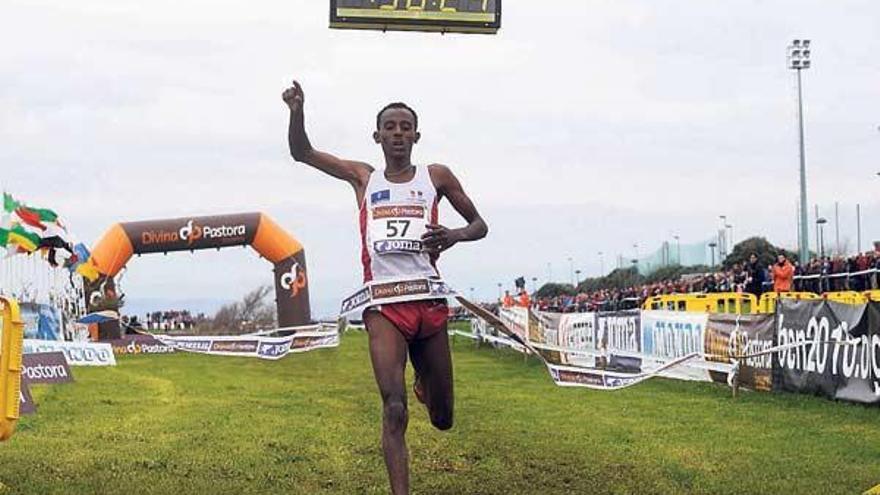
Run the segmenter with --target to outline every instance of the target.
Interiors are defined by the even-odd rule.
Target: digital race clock
[[[330,28],[388,30],[423,31],[496,34],[501,25],[501,0],[331,0]]]

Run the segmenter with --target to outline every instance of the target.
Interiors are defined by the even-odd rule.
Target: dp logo
[[[304,269],[300,269],[298,263],[295,262],[292,266],[290,271],[281,276],[280,282],[282,287],[286,290],[290,290],[292,298],[297,296],[301,289],[306,288],[307,282],[306,273]]]
[[[179,235],[181,239],[187,241],[188,245],[191,245],[195,242],[202,238],[203,230],[201,226],[194,224],[193,220],[189,220],[186,225],[179,230]]]

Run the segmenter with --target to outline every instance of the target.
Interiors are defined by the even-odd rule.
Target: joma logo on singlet
[[[374,242],[374,250],[376,253],[399,252],[420,252],[422,249],[422,242],[413,240],[383,240]]]
[[[421,206],[381,206],[373,208],[373,219],[396,218],[424,218],[425,214],[425,208]]]

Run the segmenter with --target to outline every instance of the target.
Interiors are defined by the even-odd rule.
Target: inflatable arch
[[[311,323],[306,264],[303,246],[267,216],[261,213],[245,213],[231,215],[196,217],[121,223],[113,225],[93,248],[89,261],[99,274],[98,278],[88,284],[87,292],[90,311],[96,302],[92,296],[99,288],[112,287],[114,278],[122,269],[133,255],[214,249],[236,246],[250,246],[274,265],[274,280],[278,321],[279,327],[286,327],[307,325]]]

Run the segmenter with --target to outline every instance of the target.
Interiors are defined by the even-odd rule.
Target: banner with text
[[[108,340],[104,342],[111,345],[115,355],[158,354],[166,354],[175,352],[175,348],[162,342],[151,335],[136,334],[134,335],[126,335],[119,339]]]
[[[710,314],[704,337],[704,352],[706,360],[711,363],[722,363],[726,365],[735,365],[735,356],[750,356],[770,350],[774,344],[775,318],[774,314],[748,315],[722,314]],[[769,353],[763,355],[745,358],[739,361],[739,367],[737,375],[737,384],[756,390],[772,391],[773,371],[772,367],[773,355]],[[710,369],[709,373],[713,381],[720,383],[727,383],[729,373]]]
[[[299,332],[295,334],[281,337],[270,337],[259,335],[221,336],[178,336],[158,335],[154,336],[164,344],[178,350],[197,353],[227,356],[253,357],[272,360],[280,359],[291,353],[303,352],[320,348],[339,347],[339,333],[335,328],[332,331],[319,331]]]
[[[31,384],[47,384],[68,383],[73,381],[73,376],[65,356],[63,352],[50,352],[46,353],[22,354],[22,368],[21,377],[22,381]]]
[[[778,390],[822,395],[836,399],[865,403],[880,403],[880,303],[852,305],[825,301],[797,301],[784,299],[779,307],[776,325],[776,336],[778,345],[802,344],[775,354],[775,363],[780,369],[775,385]]]
[[[670,311],[642,311],[641,316],[641,353],[643,357],[643,367],[647,369],[658,368],[676,359],[695,353],[703,353],[703,336],[708,320],[708,314]],[[689,380],[710,381],[709,372],[710,366],[704,358],[696,358],[667,371],[662,375],[673,378]],[[717,367],[717,371],[726,371],[730,369],[730,365]]]
[[[63,352],[69,365],[74,366],[115,366],[116,362],[112,347],[105,343],[54,341],[30,339],[23,339],[23,354],[54,352]]]

